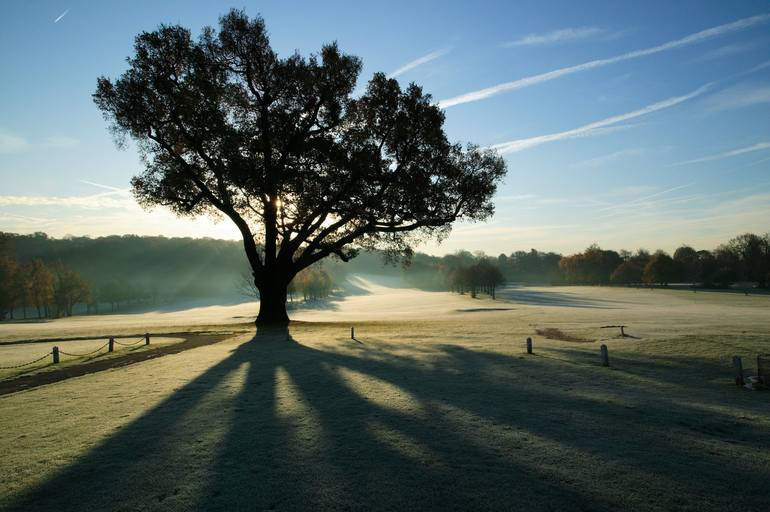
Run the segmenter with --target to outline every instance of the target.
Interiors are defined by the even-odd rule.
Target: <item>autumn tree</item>
[[[603,250],[597,244],[592,244],[582,253],[578,253],[574,255],[562,257],[559,263],[559,267],[563,273],[567,281],[572,283],[593,284],[604,284],[609,282],[611,274],[622,262],[621,256],[617,252],[610,250]]]
[[[60,264],[54,265],[53,297],[56,308],[57,316],[72,316],[75,304],[90,302],[91,295],[90,288],[88,284],[79,273],[65,268]]]
[[[26,275],[30,305],[36,309],[38,318],[48,315],[48,307],[53,302],[54,284],[54,278],[52,273],[39,258],[35,258],[26,265]]]
[[[0,255],[0,320],[4,320],[7,317],[13,318],[13,311],[16,306],[18,296],[17,283],[18,263],[14,258]]]
[[[616,284],[637,284],[642,282],[643,268],[634,262],[629,260],[623,262],[614,270],[610,276],[611,283]]]
[[[456,219],[483,220],[493,213],[492,196],[506,169],[503,159],[491,151],[449,143],[443,130],[444,114],[421,88],[413,84],[402,89],[397,81],[375,73],[361,97],[351,97],[362,65],[358,58],[343,53],[335,43],[324,46],[318,55],[281,57],[271,48],[263,19],[234,10],[219,19],[219,30],[205,28],[196,40],[181,26],[164,26],[136,37],[133,56],[128,59],[129,69],[117,79],[99,78],[94,98],[118,137],[133,137],[147,164],[143,172],[132,180],[133,192],[144,207],[163,205],[184,216],[211,214],[227,217],[239,230],[261,300],[257,323],[286,322],[287,285],[299,271],[332,254],[347,261],[362,249],[381,248],[396,254],[408,255],[415,240],[445,236]]]
[[[644,269],[643,278],[646,283],[666,285],[676,280],[679,273],[678,265],[669,255],[662,251],[658,251],[652,255]]]

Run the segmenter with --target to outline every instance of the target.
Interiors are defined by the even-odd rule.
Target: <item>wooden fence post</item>
[[[526,349],[528,354],[532,354],[532,338],[530,337],[529,336],[526,340]]]
[[[115,339],[114,337],[110,337],[109,339],[108,348],[108,352],[113,352],[114,348]]]
[[[150,343],[150,337],[149,333],[145,333],[145,345],[149,345]]]
[[[600,348],[601,354],[601,362],[602,366],[607,367],[609,366],[608,351],[608,347],[604,344],[602,344]]]
[[[60,361],[59,350],[58,346],[54,346],[52,349],[53,363],[57,365]]]
[[[355,336],[354,327],[351,327],[351,339],[355,339]]]
[[[733,366],[735,370],[735,382],[737,386],[742,386],[745,384],[743,374],[742,362],[741,357],[736,355],[732,359]]]

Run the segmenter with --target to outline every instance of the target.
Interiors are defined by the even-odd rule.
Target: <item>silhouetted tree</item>
[[[662,251],[656,251],[650,258],[644,269],[643,278],[646,283],[653,284],[660,284],[665,286],[675,281],[678,273],[678,268],[676,263],[669,255]]]
[[[711,281],[718,287],[727,287],[742,279],[741,270],[741,260],[739,254],[729,244],[722,244],[715,249],[713,253],[715,261],[715,265],[716,269],[711,277]]]
[[[709,287],[714,284],[712,278],[718,268],[717,262],[714,256],[710,251],[704,250],[699,250],[697,253],[697,280],[705,286]]]
[[[634,262],[632,261],[624,261],[613,271],[610,277],[610,281],[614,284],[637,284],[642,282],[643,272],[644,269]]]
[[[609,250],[602,250],[598,245],[593,244],[582,253],[564,257],[560,261],[559,266],[568,282],[583,284],[604,284],[609,282],[611,273],[622,263],[622,259],[617,252]]]
[[[540,282],[553,283],[559,281],[561,277],[561,272],[559,267],[559,263],[562,257],[560,254],[549,252],[540,252],[532,248],[530,251],[517,251],[512,253],[507,257],[503,259],[503,254],[498,259],[500,268],[507,280],[511,281],[528,282]]]
[[[739,263],[741,278],[750,281],[757,282],[758,286],[762,288],[766,287],[768,276],[770,272],[770,235],[766,235],[762,237],[755,234],[747,233],[738,236],[732,239],[727,243],[727,247],[731,253],[735,255]]]
[[[680,274],[676,280],[689,282],[691,283],[696,281],[700,278],[699,267],[698,254],[696,250],[689,246],[684,245],[676,249],[673,255],[673,260],[677,263]]]
[[[496,298],[496,288],[501,285],[504,284],[505,280],[503,275],[499,268],[486,259],[482,259],[473,267],[473,271],[478,275],[478,279],[486,292],[490,295],[494,301]]]
[[[408,256],[412,240],[446,235],[451,223],[460,218],[482,220],[493,212],[492,196],[506,169],[503,159],[490,151],[450,144],[443,131],[444,113],[414,83],[402,91],[397,81],[376,73],[359,99],[350,98],[362,65],[358,58],[343,54],[335,43],[323,47],[319,56],[279,58],[270,46],[263,20],[234,10],[221,18],[219,31],[206,27],[196,42],[186,27],[166,26],[138,35],[128,71],[115,81],[100,77],[94,99],[117,135],[133,137],[147,162],[145,171],[131,181],[135,195],[143,206],[165,205],[182,216],[215,213],[228,217],[238,227],[260,296],[259,323],[287,321],[286,304],[287,285],[299,271],[332,254],[346,261],[363,248],[380,248]]]

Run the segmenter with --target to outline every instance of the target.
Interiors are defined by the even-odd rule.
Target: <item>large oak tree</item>
[[[332,254],[346,261],[362,249],[380,248],[392,254],[408,254],[415,240],[445,236],[456,219],[483,220],[493,213],[491,199],[506,170],[503,160],[491,151],[449,143],[443,130],[444,114],[414,83],[404,89],[381,73],[375,74],[360,97],[352,97],[362,61],[341,51],[335,43],[324,46],[319,55],[279,57],[270,46],[263,19],[234,10],[219,19],[219,31],[205,27],[196,40],[185,27],[164,25],[136,37],[134,57],[128,58],[129,69],[114,81],[101,76],[94,98],[121,143],[127,135],[136,141],[146,164],[143,172],[132,180],[133,193],[144,207],[165,206],[180,215],[214,215],[227,217],[238,227],[261,299],[257,323],[286,322],[286,287],[299,271]]]

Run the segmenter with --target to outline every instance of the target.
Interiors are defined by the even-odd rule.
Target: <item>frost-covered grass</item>
[[[770,393],[738,389],[732,384],[731,355],[740,354],[749,370],[757,353],[770,352],[770,301],[766,296],[594,288],[530,288],[505,291],[511,302],[479,300],[445,294],[425,295],[395,289],[346,299],[325,312],[307,311],[306,321],[323,313],[328,322],[297,322],[289,330],[237,335],[221,343],[0,397],[0,508],[12,510],[345,510],[482,510],[761,510],[770,499]],[[534,329],[550,327],[593,342],[581,343],[542,339]],[[611,368],[599,366],[599,343],[609,345]],[[635,338],[617,338],[617,331],[600,326],[623,323]],[[525,337],[534,337],[535,354],[525,354]],[[396,314],[409,306],[422,314]],[[381,315],[374,309],[378,300],[388,314]],[[350,324],[356,325],[356,340],[350,340]],[[365,309],[374,320],[363,321]]]
[[[138,336],[130,338],[118,338],[113,346],[113,352],[108,352],[108,338],[88,340],[76,340],[15,344],[0,344],[0,380],[14,377],[20,375],[33,375],[40,372],[54,370],[72,365],[120,356],[130,352],[150,350],[160,346],[181,342],[184,338],[176,337],[162,337],[152,336],[150,345],[146,346],[143,337]],[[58,364],[53,364],[53,359],[50,354],[54,345],[60,349],[60,358]],[[16,368],[6,368],[35,360],[49,353],[43,360]]]

